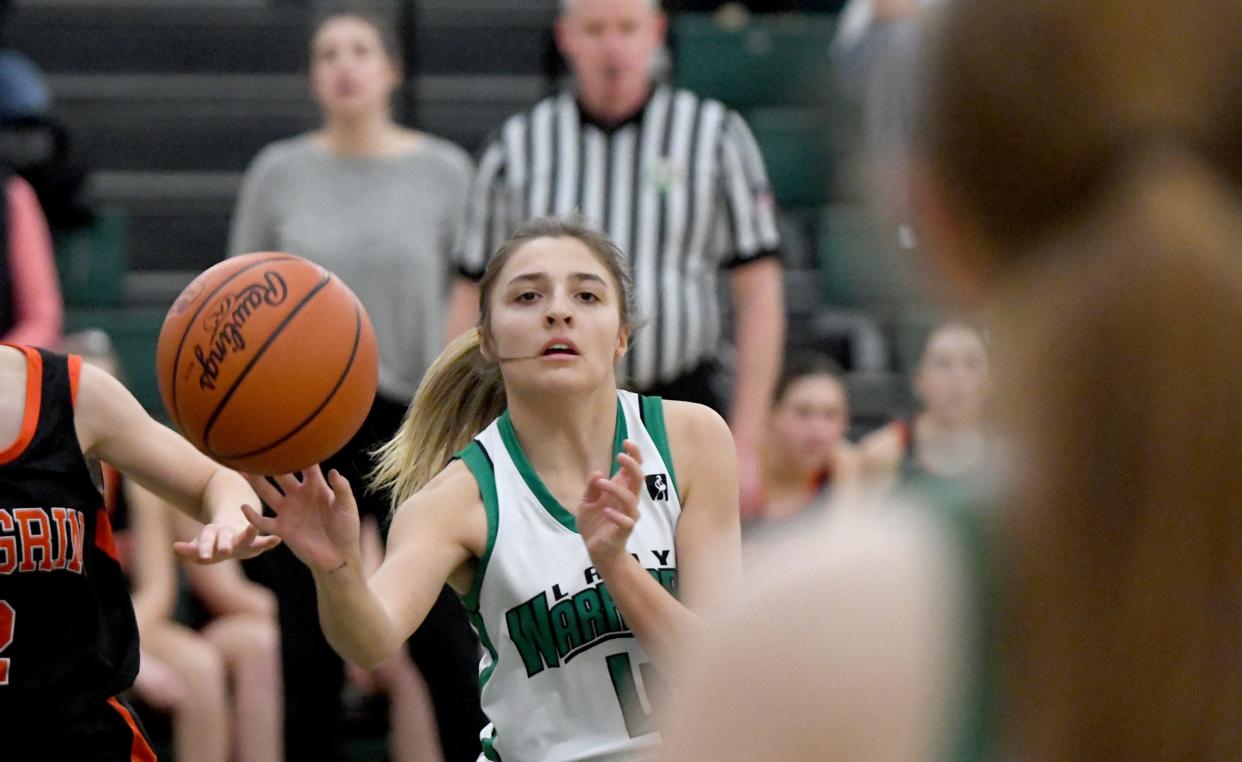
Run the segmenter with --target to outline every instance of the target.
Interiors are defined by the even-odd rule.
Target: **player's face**
[[[800,469],[808,471],[822,466],[834,448],[844,437],[849,425],[849,412],[846,392],[840,382],[828,375],[810,375],[799,378],[788,385],[784,394],[773,409],[771,423],[775,439],[774,445],[787,457],[795,461]]]
[[[400,80],[399,72],[384,48],[378,30],[365,20],[350,16],[342,16],[325,21],[312,40],[311,84],[315,99],[329,118],[349,119],[388,111],[390,97]]]
[[[636,92],[640,92],[649,86],[654,60],[664,41],[666,25],[665,16],[648,0],[575,0],[558,22],[558,43],[587,101],[625,101]]]
[[[970,328],[951,326],[939,330],[929,339],[916,379],[916,392],[930,415],[946,424],[965,425],[977,423],[981,417],[988,389],[989,365],[986,350],[978,334]]]
[[[502,360],[501,366],[507,386],[535,388],[545,392],[552,387],[566,391],[588,389],[602,384],[615,385],[614,367],[625,351],[628,333],[620,324],[621,292],[605,265],[581,241],[566,237],[547,237],[530,241],[514,252],[499,274],[489,296],[490,316],[487,333],[490,352]]]

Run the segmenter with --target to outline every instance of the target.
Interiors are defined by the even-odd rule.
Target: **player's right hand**
[[[243,512],[252,525],[262,532],[280,537],[300,560],[316,572],[330,573],[351,565],[360,570],[360,521],[356,502],[347,480],[333,469],[325,482],[321,468],[317,465],[302,471],[300,480],[295,474],[274,476],[275,486],[264,477],[247,474],[247,479],[261,499],[275,514],[274,518],[263,516],[250,506],[243,506]]]

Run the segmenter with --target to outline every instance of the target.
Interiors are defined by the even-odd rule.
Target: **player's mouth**
[[[556,338],[546,343],[541,350],[541,355],[547,357],[555,357],[559,356],[563,357],[578,356],[579,353],[574,343],[566,339]]]

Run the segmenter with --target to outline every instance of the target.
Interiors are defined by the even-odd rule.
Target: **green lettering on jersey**
[[[562,658],[582,644],[581,632],[577,618],[573,599],[566,599],[561,601],[551,609],[550,614],[554,640],[559,658]]]
[[[589,642],[610,632],[606,615],[603,609],[601,597],[595,588],[587,588],[575,595],[573,599],[583,642]]]
[[[556,646],[554,642],[545,592],[541,592],[531,599],[508,611],[506,617],[509,633],[522,658],[529,678],[549,667],[559,667],[559,659]]]

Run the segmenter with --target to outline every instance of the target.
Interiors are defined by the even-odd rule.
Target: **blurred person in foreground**
[[[557,43],[573,74],[573,86],[508,119],[482,152],[474,182],[449,322],[450,337],[475,325],[479,283],[489,257],[529,218],[579,213],[628,255],[644,331],[626,360],[621,381],[642,394],[705,404],[726,415],[738,447],[743,515],[757,509],[761,478],[759,453],[765,429],[765,416],[781,363],[785,321],[774,203],[761,152],[743,118],[722,104],[657,80],[655,67],[666,38],[667,20],[657,0],[563,0],[555,29]],[[725,270],[734,308],[735,377],[730,395],[724,394],[719,359],[725,336],[718,300],[720,270]]]
[[[396,124],[390,103],[403,78],[398,44],[385,17],[360,4],[326,9],[315,25],[310,45],[310,85],[324,118],[319,129],[269,145],[255,158],[247,172],[234,215],[229,254],[268,250],[290,252],[325,266],[351,287],[371,317],[380,350],[379,390],[370,412],[354,439],[325,463],[360,485],[372,467],[371,452],[396,432],[424,372],[441,350],[446,299],[452,272],[451,255],[463,220],[472,166],[466,153],[446,140]],[[278,592],[287,700],[286,743],[291,759],[335,759],[341,754],[343,666],[318,629],[312,576],[284,549],[271,558],[270,583]],[[476,660],[478,643],[455,596],[447,586],[408,649],[422,671],[437,711],[439,740],[449,761],[474,759],[481,747],[477,735],[485,722],[478,701]],[[427,699],[405,653],[380,666],[374,684],[387,688],[397,727],[426,726]],[[366,493],[358,497],[372,545],[386,532],[387,495]]]
[[[896,487],[952,487],[954,482],[981,476],[980,471],[988,466],[991,440],[983,422],[989,389],[989,360],[983,335],[977,327],[951,319],[936,325],[928,335],[922,349],[913,383],[914,393],[923,409],[912,417],[898,419],[865,437],[860,444],[863,476],[870,486],[883,491]]]
[[[976,504],[849,515],[815,538],[815,551],[766,581],[715,623],[716,643],[699,651],[682,688],[682,713],[669,723],[668,759],[1153,759],[1235,760],[1242,757],[1242,522],[1237,521],[1237,496],[1242,493],[1242,351],[1242,265],[1236,245],[1242,234],[1242,157],[1242,8],[1236,0],[1193,0],[1177,3],[951,0],[932,32],[916,196],[931,257],[957,300],[985,302],[995,315],[999,416],[1012,458],[1008,480]]]

